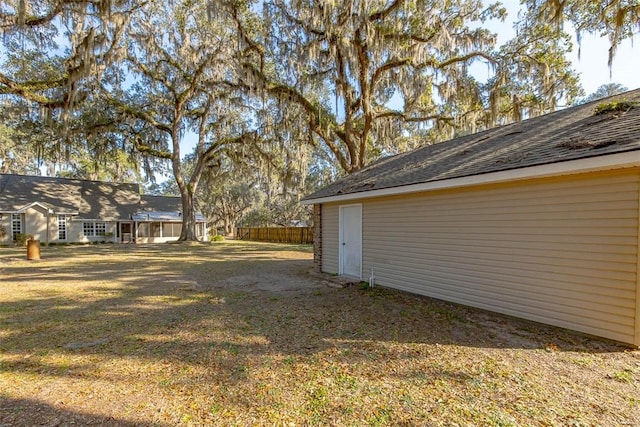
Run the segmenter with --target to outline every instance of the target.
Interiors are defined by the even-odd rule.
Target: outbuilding
[[[308,196],[303,203],[314,205],[315,225],[314,261],[321,272],[350,276],[380,285],[554,325],[640,346],[639,214],[640,210],[640,89],[620,95],[462,137],[380,160]]]

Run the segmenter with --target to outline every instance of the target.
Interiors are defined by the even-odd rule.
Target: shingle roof
[[[78,180],[28,176],[9,174],[0,174],[0,211],[10,212],[14,212],[34,202],[40,203],[56,211],[63,213],[78,213],[82,187],[82,182]]]
[[[182,211],[181,197],[169,196],[164,196],[142,195],[140,202],[140,207],[145,210],[168,211]]]
[[[51,209],[57,214],[74,214],[79,219],[98,219],[106,221],[123,220],[130,219],[135,214],[142,212],[147,219],[147,214],[158,215],[158,220],[179,220],[182,209],[180,197],[148,196],[139,194],[139,185],[131,183],[114,183],[61,178],[7,174],[0,174],[0,212],[15,212],[33,203],[38,203]],[[201,214],[197,214],[197,221],[205,221]]]
[[[612,154],[640,150],[640,105],[623,112],[612,112],[599,115],[593,114],[597,105],[618,100],[640,102],[640,88],[616,96],[569,108],[534,118],[446,141],[380,160],[351,175],[347,176],[308,196],[303,200],[309,200],[450,179]]]
[[[124,184],[51,177],[31,176],[8,174],[0,174],[0,211],[14,212],[32,203],[36,202],[48,207],[57,213],[77,214],[79,219],[100,219],[109,221],[129,218],[139,207],[140,197],[138,184]]]
[[[79,218],[110,220],[127,219],[139,208],[140,197],[138,184],[118,183],[111,183],[92,181],[82,181],[83,184]]]

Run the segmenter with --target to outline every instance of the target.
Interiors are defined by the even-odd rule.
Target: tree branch
[[[135,137],[137,138],[133,138],[133,143],[136,150],[142,154],[148,155],[157,158],[172,160],[172,153],[170,152],[156,149],[140,142],[139,138]]]
[[[382,20],[386,18],[388,16],[395,10],[399,8],[404,2],[404,0],[394,0],[387,8],[375,13],[370,15],[369,17],[369,21],[373,21]]]
[[[144,121],[148,123],[153,127],[157,129],[170,135],[172,131],[172,127],[169,125],[158,121],[146,112],[127,105],[123,103],[118,100],[112,98],[110,101],[113,103],[117,110],[126,116],[138,119]]]
[[[397,111],[385,111],[387,112],[380,113],[375,116],[376,119],[387,118],[399,118],[406,122],[424,122],[432,120],[443,121],[447,123],[453,123],[455,119],[450,116],[444,116],[440,114],[436,114],[424,116],[417,117],[413,116],[407,116],[405,113]]]
[[[56,80],[46,81],[32,81],[21,83],[15,82],[4,74],[0,72],[0,95],[14,95],[19,96],[29,101],[34,102],[43,107],[50,108],[59,108],[67,106],[69,102],[69,94],[67,91],[61,99],[53,99],[46,96],[35,93],[39,90],[43,90],[64,87],[69,81],[69,77],[66,76]]]

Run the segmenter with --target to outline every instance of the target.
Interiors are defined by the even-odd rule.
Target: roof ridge
[[[0,176],[9,176],[29,178],[34,178],[44,180],[54,180],[58,181],[60,180],[73,181],[84,182],[97,183],[101,183],[115,185],[136,185],[140,186],[139,182],[110,181],[75,178],[67,177],[51,176],[47,176],[27,174],[9,173],[0,173]]]

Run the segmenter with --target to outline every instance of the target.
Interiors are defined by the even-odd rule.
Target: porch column
[[[47,210],[46,219],[46,246],[49,246],[50,236],[50,226],[51,212],[48,208]],[[57,223],[58,227],[60,226]]]

